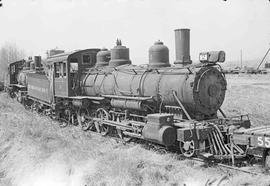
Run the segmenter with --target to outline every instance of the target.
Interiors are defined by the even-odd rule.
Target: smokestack
[[[190,29],[186,29],[187,28],[183,29],[178,29],[174,30],[175,32],[175,41],[176,57],[176,61],[173,63],[176,64],[181,64],[184,66],[192,63],[191,59],[190,58]]]
[[[35,68],[37,69],[41,68],[41,56],[34,56],[34,60]]]

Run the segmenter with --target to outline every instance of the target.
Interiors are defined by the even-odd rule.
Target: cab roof
[[[45,58],[45,63],[47,64],[51,64],[59,62],[67,61],[70,56],[75,54],[82,53],[90,51],[94,51],[97,52],[101,49],[95,48],[89,48],[91,49],[76,50],[68,52],[61,53],[56,55],[51,56],[46,59]]]

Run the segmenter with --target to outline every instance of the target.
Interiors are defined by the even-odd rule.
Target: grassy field
[[[270,181],[270,176],[251,176],[244,173],[239,173],[215,167],[205,167],[198,163],[191,160],[178,160],[177,155],[171,154],[160,154],[152,150],[148,150],[138,144],[129,144],[125,145],[113,139],[101,137],[95,134],[82,132],[78,127],[59,128],[57,123],[46,117],[39,116],[26,110],[14,100],[11,100],[6,94],[0,93],[0,185],[7,186],[58,186],[125,185],[152,185],[191,186],[204,185],[209,180],[216,180],[213,185],[217,184],[219,179],[226,175],[226,178],[221,185],[269,185]],[[269,102],[270,76],[266,75],[253,76],[243,75],[232,75],[227,77],[228,81],[228,88],[225,102],[222,108],[229,115],[250,113],[250,117],[254,126],[263,125],[267,125],[270,118],[268,115],[270,108]]]
[[[227,90],[225,100],[221,108],[229,115],[245,114],[249,114],[253,126],[269,125],[270,117],[269,113],[270,109],[270,75],[253,75],[242,74],[238,75],[227,75]]]

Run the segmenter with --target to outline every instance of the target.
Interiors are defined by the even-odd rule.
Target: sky
[[[148,49],[155,41],[160,40],[170,49],[170,61],[172,64],[175,59],[174,29],[181,28],[187,28],[191,29],[191,57],[193,61],[197,61],[199,53],[203,51],[222,50],[226,52],[227,61],[236,61],[240,59],[240,51],[242,48],[244,60],[256,59],[260,60],[270,46],[270,2],[267,0],[227,0],[226,2],[222,0],[1,0],[3,5],[0,9],[0,46],[7,42],[12,42],[26,51],[28,55],[45,55],[46,50],[57,47],[68,51],[77,49],[92,48],[101,48],[105,47],[110,49],[114,47],[116,39],[120,38],[123,44],[130,49],[130,57],[133,64],[143,64],[148,63]]]

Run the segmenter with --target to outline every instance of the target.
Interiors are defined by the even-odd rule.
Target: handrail
[[[181,108],[184,112],[188,119],[188,120],[192,121],[191,117],[190,116],[186,110],[181,102],[177,96],[175,91],[173,91],[173,95],[176,100]]]
[[[130,96],[126,96],[112,95],[101,95],[102,97],[109,98],[121,99],[132,100],[137,100],[144,101],[153,99],[153,98],[152,96],[148,97],[137,97],[133,96],[135,97]]]

